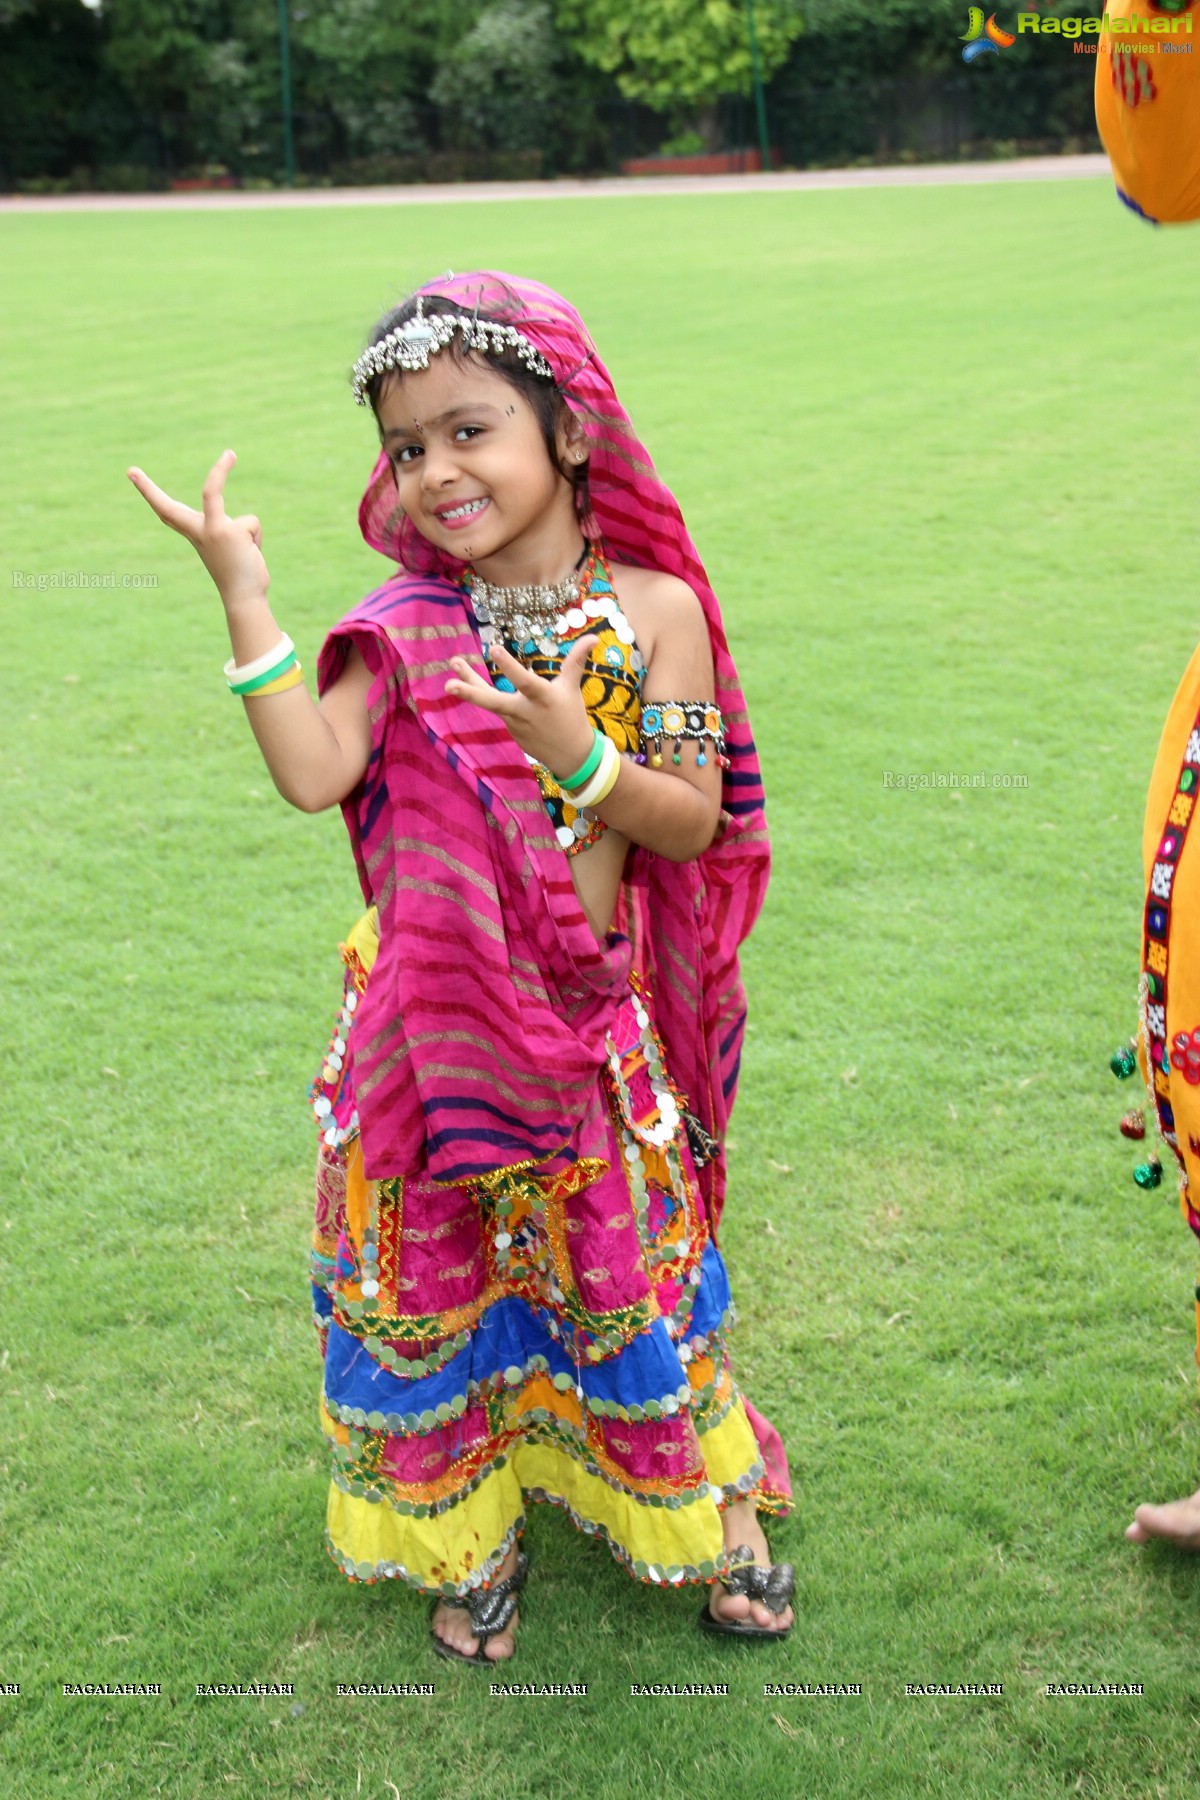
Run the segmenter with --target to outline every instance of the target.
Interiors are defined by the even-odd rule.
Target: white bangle
[[[600,763],[585,785],[576,791],[566,790],[570,805],[579,810],[588,806],[608,792],[615,778],[620,759],[620,753],[612,739],[605,736]]]
[[[289,655],[294,654],[295,646],[290,638],[285,633],[272,649],[245,665],[236,666],[232,657],[225,663],[223,671],[229,684],[251,680],[265,673]]]

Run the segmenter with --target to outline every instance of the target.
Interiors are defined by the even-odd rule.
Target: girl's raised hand
[[[128,468],[128,477],[163,522],[191,542],[218,588],[227,611],[266,599],[270,577],[261,552],[262,532],[258,517],[249,514],[231,518],[226,514],[223,493],[226,479],[237,458],[232,450],[226,450],[209,471],[202,490],[202,511],[171,498],[138,467]]]
[[[592,746],[593,732],[581,691],[588,655],[599,639],[588,635],[574,641],[556,676],[545,679],[529,670],[498,643],[490,646],[490,666],[511,685],[512,692],[503,691],[473,669],[464,657],[449,659],[454,676],[446,682],[445,692],[500,716],[519,747],[553,772],[573,770],[582,764]]]

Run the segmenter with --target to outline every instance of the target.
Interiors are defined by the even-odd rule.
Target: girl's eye
[[[394,453],[394,460],[397,466],[405,466],[411,464],[424,454],[424,446],[420,444],[410,444],[403,446]],[[456,441],[470,441],[483,433],[485,428],[473,425],[464,425],[455,428],[453,435]]]

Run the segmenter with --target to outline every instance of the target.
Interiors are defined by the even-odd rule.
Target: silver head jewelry
[[[364,351],[353,366],[351,382],[355,404],[367,405],[366,387],[378,375],[387,370],[417,371],[428,368],[431,359],[460,333],[465,347],[485,354],[498,355],[513,349],[522,363],[535,374],[554,381],[554,371],[532,342],[514,327],[463,313],[438,313],[426,316],[423,311],[423,296],[418,296],[415,315]]]

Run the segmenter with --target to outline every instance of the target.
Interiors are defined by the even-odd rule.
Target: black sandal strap
[[[717,1578],[731,1595],[743,1595],[751,1600],[761,1602],[774,1614],[781,1614],[792,1599],[795,1585],[794,1565],[785,1562],[766,1566],[756,1562],[749,1546],[741,1545],[730,1553],[735,1565],[724,1575]]]
[[[486,1589],[469,1590],[465,1596],[441,1596],[442,1605],[467,1609],[471,1620],[472,1635],[482,1639],[489,1638],[504,1629],[510,1621],[516,1609],[516,1596],[524,1584],[528,1570],[528,1559],[524,1552],[519,1552],[517,1570],[510,1576]]]

